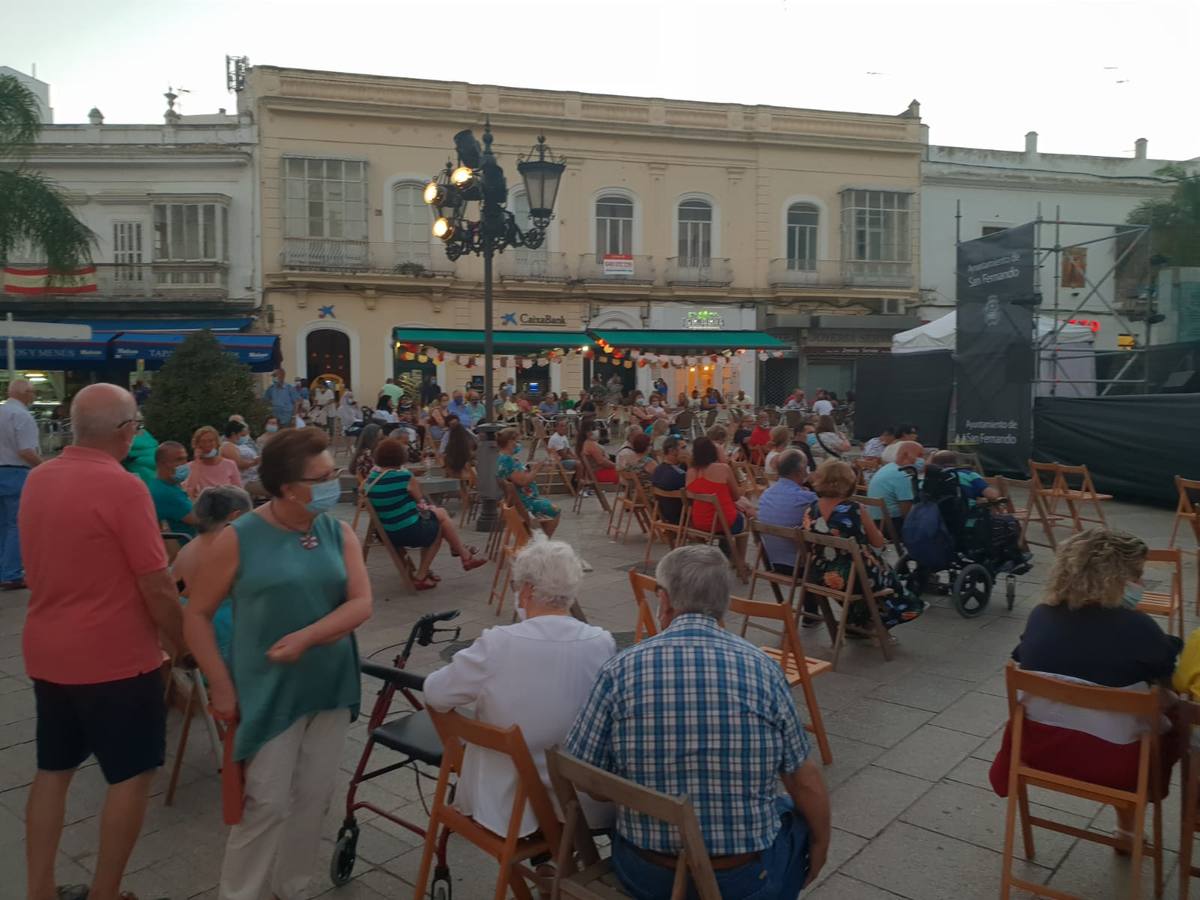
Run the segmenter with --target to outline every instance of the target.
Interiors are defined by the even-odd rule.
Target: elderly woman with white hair
[[[471,646],[457,653],[448,665],[425,678],[424,693],[428,706],[443,711],[474,703],[476,719],[499,727],[519,726],[544,783],[550,788],[544,751],[563,741],[589,694],[600,667],[617,652],[613,638],[606,630],[584,623],[570,614],[582,579],[582,562],[570,545],[538,536],[513,560],[512,581],[518,593],[518,623],[486,629]],[[505,758],[467,747],[454,805],[487,829],[503,834],[507,831],[517,779],[516,772]],[[522,837],[537,830],[535,817],[527,806],[521,825]],[[593,826],[604,824],[601,809],[584,810]]]

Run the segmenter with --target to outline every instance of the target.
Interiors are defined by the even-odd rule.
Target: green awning
[[[649,352],[663,352],[684,353],[688,352],[707,353],[741,349],[754,350],[781,350],[790,348],[787,343],[764,332],[735,330],[611,330],[603,329],[589,332],[598,340],[602,340],[618,349],[637,349]]]
[[[538,352],[555,349],[572,350],[591,343],[593,339],[585,332],[565,331],[527,331],[504,329],[498,329],[493,332],[495,352],[504,353]],[[483,330],[398,327],[393,330],[394,340],[403,344],[416,344],[435,348],[442,351],[454,353],[481,352],[484,346],[484,334]]]

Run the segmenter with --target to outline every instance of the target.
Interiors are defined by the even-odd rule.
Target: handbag
[[[827,454],[832,456],[837,459],[842,459],[841,454],[827,446],[821,438],[821,433],[815,433],[815,437]]]
[[[245,802],[245,761],[234,761],[234,749],[238,720],[236,714],[231,717],[220,716],[210,705],[209,713],[223,730],[222,738],[223,746],[221,776],[223,820],[226,825],[239,825],[243,818]]]

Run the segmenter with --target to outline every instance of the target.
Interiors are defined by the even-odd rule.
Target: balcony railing
[[[282,263],[285,269],[315,270],[364,271],[369,268],[369,245],[367,241],[342,240],[315,238],[285,238],[282,253]]]
[[[517,248],[507,250],[498,257],[498,267],[501,278],[506,280],[540,282],[554,282],[565,281],[569,276],[567,269],[565,254],[550,252],[543,249],[533,250]]]
[[[641,284],[654,283],[655,277],[654,257],[645,255],[620,256],[604,256],[593,253],[582,255],[579,260],[578,277],[583,281],[610,283],[636,283]]]
[[[729,285],[732,281],[732,271],[728,258],[698,258],[675,257],[667,259],[665,278],[667,284],[680,284],[696,286],[710,285],[715,286]]]
[[[913,284],[912,263],[906,262],[852,261],[778,258],[770,261],[768,269],[768,282],[773,287],[850,287],[859,286],[911,288]]]
[[[377,242],[298,238],[285,238],[281,258],[284,270],[298,271],[404,275],[419,277],[447,276],[454,273],[455,266],[446,257],[442,247],[431,242]]]
[[[225,298],[228,292],[228,267],[226,263],[206,262],[157,262],[134,264],[95,263],[94,290],[90,290],[92,279],[85,277],[73,279],[71,290],[56,291],[53,284],[46,286],[21,274],[22,265],[12,265],[12,277],[4,278],[8,291],[3,292],[5,296],[71,296],[103,298],[136,299],[186,297]],[[18,285],[25,290],[19,292],[15,289]]]

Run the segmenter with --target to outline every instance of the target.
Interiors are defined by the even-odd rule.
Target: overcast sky
[[[161,122],[166,86],[188,89],[180,104],[185,115],[237,106],[224,87],[224,55],[248,55],[251,63],[555,89],[897,114],[918,98],[933,143],[1020,150],[1025,132],[1037,130],[1042,151],[1131,157],[1135,138],[1147,137],[1152,158],[1200,157],[1200,121],[1197,117],[1196,35],[1200,33],[1200,0],[826,0],[659,0],[435,2],[416,0],[11,0],[0,33],[0,63],[27,72],[35,62],[39,78],[49,83],[57,123],[81,122],[96,105],[110,122]]]

